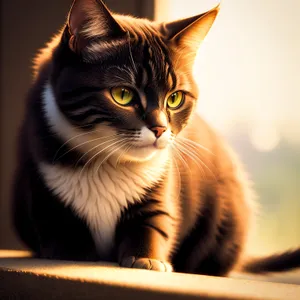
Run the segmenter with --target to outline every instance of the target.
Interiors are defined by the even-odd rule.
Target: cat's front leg
[[[164,205],[157,200],[153,199],[147,199],[144,203],[131,206],[124,212],[120,222],[119,222],[116,233],[116,241],[118,260],[119,264],[123,267],[145,269],[166,272],[172,272],[172,267],[169,262],[173,236],[173,219]]]

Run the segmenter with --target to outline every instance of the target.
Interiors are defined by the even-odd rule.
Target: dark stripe
[[[76,97],[76,98],[82,95],[85,96],[87,95],[85,94],[96,93],[102,90],[101,88],[97,87],[82,86],[71,90],[70,91],[66,91],[62,92],[62,96],[65,98],[71,98]]]
[[[146,214],[140,217],[143,217],[144,220],[155,217],[155,216],[164,215],[172,219],[173,219],[170,215],[170,214],[162,210],[157,210],[153,211],[144,213]]]
[[[66,115],[70,118],[75,121],[81,122],[85,120],[90,117],[96,116],[100,118],[105,118],[111,115],[108,113],[103,112],[100,110],[93,108],[92,108],[87,111],[83,113],[78,114],[74,114],[74,112],[65,112]]]
[[[167,241],[169,239],[169,235],[164,231],[161,229],[157,227],[152,224],[147,223],[142,225],[145,227],[148,227],[153,229],[163,236]]]
[[[151,60],[149,52],[149,48],[151,46],[148,44],[147,43],[144,47],[143,56],[144,60],[143,61],[143,66],[145,70],[147,75],[147,79],[148,83],[153,81],[153,77],[154,75],[152,71],[152,69],[149,63],[150,59]]]
[[[114,119],[115,118],[110,117],[102,118],[99,117],[92,121],[87,123],[90,126],[105,122],[112,123]]]
[[[170,73],[172,80],[172,85],[171,89],[173,90],[176,88],[177,84],[177,80],[175,72],[173,68],[172,63],[169,57],[169,53],[168,48],[165,44],[161,39],[158,39],[158,42],[163,53],[165,58],[168,65],[167,76],[167,80]]]
[[[215,249],[218,251],[222,251],[216,247],[217,244],[216,239],[218,218],[219,216],[218,205],[216,205],[215,199],[211,196],[207,196],[203,201],[203,207],[195,224],[193,228],[189,234],[187,234],[180,247],[175,255],[173,259],[173,263],[176,271],[180,272],[193,271],[205,260],[210,252]]]
[[[142,86],[142,84],[144,80],[144,67],[140,67],[138,73],[138,74],[135,79],[135,85],[139,88],[143,87]],[[148,77],[148,73],[146,69],[146,71]]]
[[[70,110],[68,111],[79,109],[84,107],[91,106],[94,101],[95,103],[95,95],[83,95],[80,97],[78,97],[71,100],[66,101],[66,99],[65,98],[61,99],[58,99],[59,107],[63,110]]]
[[[100,118],[96,118],[92,121],[88,122],[79,122],[73,121],[70,117],[69,119],[72,124],[76,126],[80,126],[81,129],[87,131],[93,129],[95,125],[106,122],[108,123],[112,123],[113,122],[113,118],[109,118],[99,117]]]
[[[154,44],[156,44],[156,45],[155,49],[157,50],[156,57],[156,64],[160,69],[158,73],[160,75],[160,79],[165,80],[166,74],[166,68],[167,64],[166,59],[166,55],[162,50],[161,44],[160,44],[158,39],[156,37],[154,40]]]

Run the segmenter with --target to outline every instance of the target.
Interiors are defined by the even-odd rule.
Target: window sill
[[[212,277],[174,273],[162,273],[142,270],[124,269],[112,264],[102,263],[79,263],[31,259],[26,252],[6,251],[0,251],[0,299],[97,299],[150,299],[228,299],[285,299],[300,299],[300,285],[257,281],[252,276],[245,279]],[[265,276],[263,280],[267,280]]]

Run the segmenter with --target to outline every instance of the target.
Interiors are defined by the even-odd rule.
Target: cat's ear
[[[219,5],[207,12],[191,17],[167,23],[162,24],[161,29],[162,34],[169,40],[176,44],[176,46],[189,49],[189,51],[197,51],[200,45],[206,36],[214,22],[216,17],[218,14],[220,5]]]
[[[69,44],[70,49],[77,52],[81,50],[92,40],[97,37],[109,38],[110,37],[112,38],[122,36],[126,33],[121,26],[114,18],[111,13],[105,5],[101,0],[74,0],[69,13],[68,18],[67,24],[70,35]]]

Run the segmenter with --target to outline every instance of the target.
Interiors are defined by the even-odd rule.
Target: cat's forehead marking
[[[153,56],[153,52],[150,46],[148,48],[149,57],[151,60]]]
[[[141,96],[140,98],[143,109],[146,110],[147,106],[147,100],[145,96]]]
[[[173,78],[172,77],[170,73],[169,72],[167,76],[169,76],[167,78],[169,86],[173,86],[174,84]]]
[[[159,41],[157,41],[153,44],[149,43],[146,47],[147,47],[147,57],[143,58],[145,59],[145,64],[150,68],[150,72],[148,80],[150,84],[154,82],[160,81],[160,84],[163,84],[167,89],[172,85],[168,79],[169,75],[170,65],[168,62],[167,54],[163,51]]]
[[[142,86],[145,87],[147,83],[148,79],[148,75],[146,70],[143,68],[142,72],[141,76],[142,74]]]
[[[145,96],[146,95],[140,95],[140,101],[142,106],[145,111],[147,107],[147,100]],[[143,81],[142,85],[143,84],[142,88],[144,89],[146,87],[147,81],[147,73],[144,69],[143,72],[143,73],[145,77],[143,77]]]

